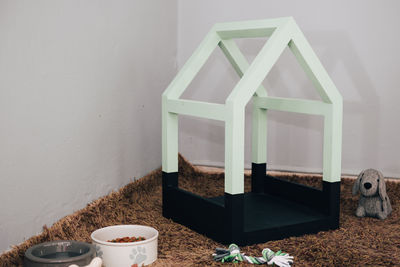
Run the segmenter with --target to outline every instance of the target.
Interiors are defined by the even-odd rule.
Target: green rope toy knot
[[[236,263],[241,262],[245,262],[259,265],[263,264],[274,265],[281,267],[290,267],[293,262],[293,256],[289,256],[289,254],[279,251],[275,253],[268,248],[263,249],[262,253],[262,257],[255,257],[247,256],[243,253],[241,253],[239,248],[236,244],[232,244],[226,249],[220,248],[216,248],[216,252],[212,255],[215,261]]]

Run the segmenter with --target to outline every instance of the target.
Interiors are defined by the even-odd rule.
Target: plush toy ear
[[[379,178],[378,189],[379,195],[383,202],[384,201],[385,201],[387,197],[385,181],[383,176],[381,172],[378,172],[378,180]]]
[[[352,190],[352,194],[354,195],[358,194],[360,182],[364,174],[364,171],[362,171],[358,176],[353,186]]]

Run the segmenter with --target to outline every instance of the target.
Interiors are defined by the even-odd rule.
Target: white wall
[[[160,166],[160,95],[176,73],[175,60],[180,68],[214,23],[218,22],[291,16],[295,18],[344,97],[343,172],[356,174],[363,168],[372,167],[381,169],[386,176],[400,177],[399,147],[400,81],[400,56],[397,52],[400,2],[393,0],[278,1],[258,0],[245,1],[221,0],[180,0],[177,5],[175,0],[98,1],[58,0],[20,1],[0,0],[0,252],[41,231],[42,224],[48,225],[99,197]],[[268,163],[271,168],[293,170],[321,171],[322,122],[320,118],[271,111],[269,115],[268,134]],[[211,121],[183,118],[180,124],[180,151],[193,162],[222,166],[224,158],[224,137],[223,124]],[[213,56],[185,94],[186,98],[223,102],[238,79],[221,52],[217,50]],[[264,83],[271,95],[319,99],[290,52],[285,52]],[[239,45],[251,60],[264,43],[262,39],[238,41]],[[246,151],[246,163],[250,163],[250,108],[247,116]]]
[[[312,0],[294,1],[288,0],[274,1],[262,0],[242,1],[222,0],[218,1],[208,0],[199,1],[189,0],[180,0],[178,4],[178,68],[182,66],[214,23],[220,22],[272,18],[286,16],[293,16],[303,31],[344,98],[343,148],[342,173],[357,174],[363,169],[372,167],[382,170],[386,176],[400,177],[400,159],[399,155],[400,143],[400,104],[400,54],[398,53],[400,16],[400,2],[396,0],[355,0],[351,1],[341,0],[328,1]],[[268,163],[270,168],[289,170],[321,171],[322,163],[322,120],[304,115],[289,114],[272,111],[269,113],[268,136]],[[223,165],[224,157],[224,133],[223,124],[217,122],[183,118],[180,122],[180,151],[192,161],[196,163],[212,165]],[[215,101],[222,103],[238,80],[234,72],[220,51],[216,51],[207,64],[185,93],[184,98]],[[291,53],[287,50],[267,78],[264,84],[271,95],[319,99]],[[237,42],[250,59],[254,58],[263,43],[261,39]],[[247,116],[246,149],[246,163],[250,165],[250,136],[251,120],[249,107]]]
[[[26,1],[0,0],[0,7],[0,253],[8,248],[41,231],[43,224],[50,225],[58,219],[83,207],[89,202],[118,188],[160,166],[161,162],[160,108],[161,94],[175,74],[177,6],[175,1],[152,0],[120,1],[105,1],[52,0]]]

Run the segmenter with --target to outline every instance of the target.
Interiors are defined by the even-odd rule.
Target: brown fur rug
[[[129,184],[118,191],[97,200],[89,204],[83,209],[63,218],[50,227],[44,227],[43,233],[33,237],[0,256],[0,266],[22,266],[24,252],[31,246],[42,242],[59,239],[70,240],[90,241],[91,232],[102,227],[118,224],[140,224],[152,226],[159,231],[159,251],[158,260],[151,266],[233,266],[233,264],[213,262],[211,255],[214,249],[222,245],[166,218],[161,216],[161,170],[156,170],[139,180]],[[250,246],[242,247],[242,251],[249,255],[260,256],[262,249],[267,247],[275,251],[282,249],[295,257],[295,266],[400,266],[400,183],[387,181],[387,190],[393,206],[393,212],[388,219],[383,221],[373,218],[358,218],[353,215],[357,205],[358,197],[351,197],[351,188],[354,180],[343,178],[342,183],[340,230],[321,232],[317,234],[289,238]],[[219,172],[208,173],[199,171],[180,156],[180,187],[204,196],[215,196],[223,193],[223,173]],[[301,176],[293,175],[280,175],[281,178],[288,179],[317,187],[321,186],[321,178],[317,176]],[[250,186],[250,180],[247,175],[245,179],[246,191]],[[248,264],[237,264],[234,266],[251,266]]]

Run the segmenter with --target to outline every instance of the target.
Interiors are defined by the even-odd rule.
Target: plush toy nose
[[[365,183],[364,185],[365,189],[370,189],[372,186],[372,184],[370,183]]]

